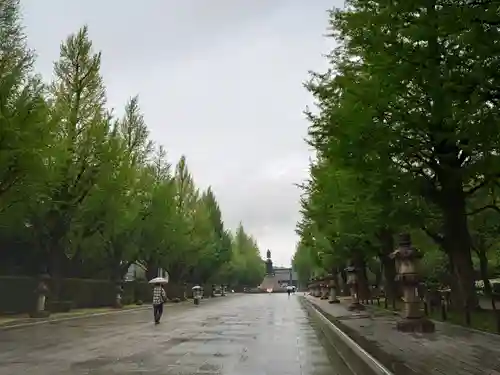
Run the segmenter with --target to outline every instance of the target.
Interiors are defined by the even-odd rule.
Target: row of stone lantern
[[[337,286],[333,275],[330,274],[325,276],[313,278],[308,286],[311,295],[315,297],[319,298],[323,300],[328,300],[329,303],[338,303],[340,302],[337,297]]]
[[[419,260],[422,256],[420,252],[411,244],[411,239],[409,233],[403,233],[399,235],[399,246],[390,256],[395,260],[397,273],[396,280],[401,286],[403,294],[404,309],[402,315],[402,319],[397,322],[397,329],[406,332],[434,332],[435,328],[434,323],[425,317],[421,307],[421,302],[418,292],[418,286],[421,280],[418,271],[418,266]],[[312,296],[324,299],[329,299],[330,304],[338,301],[336,294],[336,285],[334,275],[328,275],[324,277],[313,278],[308,287]],[[360,311],[366,308],[360,303],[359,292],[359,281],[358,274],[360,270],[351,264],[345,270],[347,277],[347,285],[349,286],[351,298],[351,303],[347,308],[352,311]]]

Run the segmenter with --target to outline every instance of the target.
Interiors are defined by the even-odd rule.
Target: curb
[[[395,374],[373,356],[369,353],[333,321],[320,307],[313,304],[304,297],[301,297],[301,303],[307,311],[309,316],[313,319],[330,344],[349,369],[352,374],[357,375],[393,375]]]

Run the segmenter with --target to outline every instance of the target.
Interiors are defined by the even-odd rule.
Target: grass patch
[[[497,318],[492,310],[480,310],[478,311],[471,312],[471,323],[470,328],[492,333],[498,334],[497,327]],[[463,326],[467,326],[465,319],[465,313],[457,311],[447,311],[447,318],[445,322]],[[437,321],[443,321],[442,318],[441,312],[436,310],[437,311],[432,311],[429,315],[430,318]]]
[[[2,325],[14,322],[20,318],[8,317],[0,317],[0,325]]]
[[[462,326],[490,333],[499,334],[497,327],[497,318],[494,311],[490,310],[478,310],[471,312],[471,322],[470,326],[467,326],[464,312],[455,310],[447,311],[446,320],[443,320],[440,308],[434,308],[428,315],[429,318],[433,320]],[[395,309],[392,308],[392,301],[388,301],[388,308],[385,310],[383,298],[380,301],[380,307],[375,303],[373,307],[384,311],[395,312],[401,312],[404,307],[404,303],[400,300],[396,301]]]

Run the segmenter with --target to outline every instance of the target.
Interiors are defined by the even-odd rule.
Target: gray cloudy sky
[[[327,66],[323,54],[331,50],[332,42],[323,37],[327,26],[327,9],[343,4],[341,0],[96,0],[21,0],[30,45],[38,54],[38,70],[49,79],[53,61],[58,58],[60,41],[84,24],[88,24],[95,47],[103,52],[102,72],[107,86],[110,105],[119,112],[129,97],[138,94],[153,139],[166,147],[173,163],[184,153],[198,186],[212,186],[220,203],[226,224],[234,229],[241,219],[247,231],[256,237],[263,255],[268,248],[272,251],[275,264],[288,266],[297,240],[294,229],[298,216],[298,190],[293,184],[306,178],[309,152],[303,140],[308,126],[301,111],[311,102],[311,96],[301,87],[308,70],[322,70]]]

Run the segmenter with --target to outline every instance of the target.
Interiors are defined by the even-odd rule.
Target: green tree
[[[265,274],[265,267],[264,262],[260,256],[260,252],[257,244],[254,238],[247,234],[241,222],[236,230],[232,239],[232,257],[230,263],[222,270],[226,272],[225,277],[234,287],[254,287],[260,284]]]
[[[425,3],[415,0],[406,2],[350,0],[344,10],[333,10],[331,21],[334,36],[341,44],[330,57],[332,68],[327,74],[315,76],[315,84],[309,86],[319,102],[320,113],[312,118],[311,132],[315,146],[327,153],[334,150],[331,158],[341,156],[362,173],[369,164],[374,171],[383,171],[387,163],[400,172],[402,177],[399,183],[410,192],[418,195],[439,208],[443,219],[444,245],[453,261],[453,266],[463,304],[476,305],[471,254],[471,244],[465,208],[467,200],[480,189],[496,180],[497,176],[498,127],[491,125],[498,123],[498,48],[498,28],[486,27],[481,20],[486,18],[495,23],[497,18],[490,3],[454,2],[436,0]]]
[[[49,116],[49,111],[44,99],[44,87],[33,71],[34,57],[32,52],[26,47],[26,40],[21,23],[19,5],[19,0],[5,0],[0,3],[0,214],[10,222],[16,221],[16,225],[22,225],[26,211],[26,200],[37,192],[37,187],[43,186],[44,177],[40,172],[46,157],[46,144],[51,144],[53,135]]]
[[[44,87],[33,71],[33,53],[27,49],[19,18],[19,1],[5,0],[0,5],[0,242],[5,250],[0,253],[0,272],[40,273],[40,263],[47,267],[55,282],[54,298],[60,297],[61,277],[107,278],[120,283],[132,262],[146,267],[148,277],[154,277],[159,267],[166,269],[170,274],[172,282],[234,282],[238,285],[258,283],[263,275],[263,265],[255,240],[241,228],[234,236],[224,225],[220,208],[212,188],[203,191],[197,188],[184,156],[172,170],[164,147],[153,144],[137,96],[130,99],[121,118],[115,118],[107,107],[105,89],[100,72],[101,54],[94,51],[86,27],[71,35],[61,44],[59,60],[54,64],[54,81]]]
[[[60,59],[54,65],[55,79],[51,86],[49,98],[52,115],[57,122],[56,142],[53,146],[53,155],[46,160],[45,170],[48,177],[45,193],[46,197],[40,201],[31,219],[42,249],[48,253],[50,271],[57,281],[62,276],[63,266],[67,259],[67,254],[75,250],[68,241],[72,228],[73,219],[80,209],[85,205],[85,201],[99,180],[103,163],[109,159],[110,145],[109,133],[111,124],[110,116],[105,108],[106,99],[104,86],[99,72],[101,55],[93,52],[86,26],[78,32],[68,37],[61,47]]]

